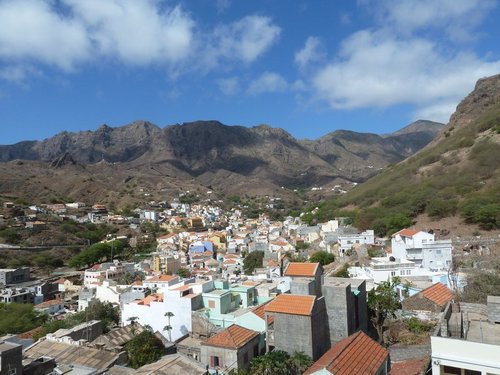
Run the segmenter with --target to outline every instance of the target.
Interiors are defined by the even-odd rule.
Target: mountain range
[[[420,120],[392,134],[381,135],[340,130],[335,131],[315,140],[298,140],[282,129],[264,125],[249,127],[224,125],[217,121],[200,121],[173,125],[162,128],[147,121],[138,121],[116,128],[103,125],[94,131],[64,132],[42,141],[26,141],[11,145],[0,146],[0,171],[4,176],[0,184],[0,195],[14,197],[21,195],[42,199],[57,198],[88,199],[92,201],[120,200],[137,189],[158,198],[166,192],[211,189],[225,193],[253,195],[283,193],[283,191],[318,186],[331,190],[334,185],[347,185],[362,182],[389,164],[396,163],[415,153],[434,139],[443,126],[439,123]]]

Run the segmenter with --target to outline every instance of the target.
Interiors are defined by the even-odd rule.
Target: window
[[[436,250],[436,255],[441,255],[442,251],[441,253],[441,250]]]
[[[222,365],[222,363],[220,357],[216,356],[211,356],[210,359],[210,367],[214,368],[217,367],[221,367]]]
[[[208,300],[208,307],[212,309],[215,308],[215,301],[213,300]]]
[[[391,276],[395,276],[396,274],[396,272],[395,271],[391,271]]]
[[[406,275],[411,275],[411,270],[406,270]]]
[[[473,370],[465,369],[464,375],[481,375],[482,373],[481,371],[477,371]]]
[[[444,374],[449,375],[461,375],[461,369],[459,368],[454,367],[450,366],[443,366],[444,368]]]

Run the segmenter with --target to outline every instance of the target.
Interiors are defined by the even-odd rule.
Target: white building
[[[338,241],[340,245],[340,249],[341,253],[343,253],[351,248],[356,247],[362,245],[374,245],[375,236],[373,230],[367,230],[358,234],[352,234],[342,235],[338,237]]]
[[[152,294],[141,300],[137,300],[123,305],[121,321],[122,325],[129,325],[132,317],[143,326],[148,324],[155,331],[159,332],[166,338],[172,341],[177,340],[187,335],[192,329],[192,311],[201,308],[203,305],[201,294],[204,288],[210,288],[209,283],[193,284],[187,284],[179,283],[169,289],[164,288],[161,293]],[[173,328],[169,331],[164,329],[169,323],[169,319],[164,315],[168,312],[173,314],[170,318],[170,326]],[[211,282],[212,287],[213,289],[213,282]]]
[[[412,260],[417,266],[429,269],[446,269],[451,265],[452,259],[452,245],[451,240],[447,240],[435,241],[434,234],[408,229],[403,229],[393,235],[391,240],[392,254],[395,258]]]
[[[101,284],[105,280],[116,280],[123,276],[126,273],[134,273],[134,263],[123,263],[125,264],[114,262],[116,263],[105,263],[96,265],[93,267],[84,271],[84,287],[91,288]]]

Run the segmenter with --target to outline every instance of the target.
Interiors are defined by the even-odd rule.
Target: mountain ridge
[[[158,191],[157,186],[162,184],[161,177],[179,190],[186,181],[194,181],[194,185],[210,186],[223,192],[257,194],[278,193],[285,188],[290,190],[315,186],[325,186],[328,190],[339,183],[352,186],[352,182],[362,182],[388,164],[399,161],[415,151],[415,147],[408,147],[408,144],[420,145],[435,136],[436,130],[409,133],[403,142],[400,135],[384,137],[377,135],[338,130],[313,141],[298,140],[285,130],[264,124],[251,127],[225,125],[216,120],[188,122],[161,127],[147,121],[141,120],[119,127],[113,127],[103,124],[94,131],[63,132],[42,141],[30,141],[9,145],[0,146],[0,165],[18,160],[49,164],[60,168],[85,167],[87,171],[95,170],[96,178],[110,180],[110,176],[101,177],[104,163],[112,163],[118,181],[110,182],[111,186],[118,184],[123,175],[141,176],[142,181],[151,181],[151,189]],[[68,194],[47,182],[48,188],[60,195]],[[11,194],[12,190],[0,189],[0,194]],[[144,170],[151,172],[151,177]]]

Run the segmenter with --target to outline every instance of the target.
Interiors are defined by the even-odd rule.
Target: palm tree
[[[165,313],[164,316],[167,317],[168,321],[168,326],[167,324],[164,328],[164,330],[168,331],[169,339],[170,343],[172,341],[171,336],[171,332],[172,328],[171,323],[171,319],[174,315],[175,314],[169,311]]]
[[[290,361],[292,364],[297,374],[301,374],[305,372],[313,363],[313,359],[303,352],[294,352],[290,359]]]

